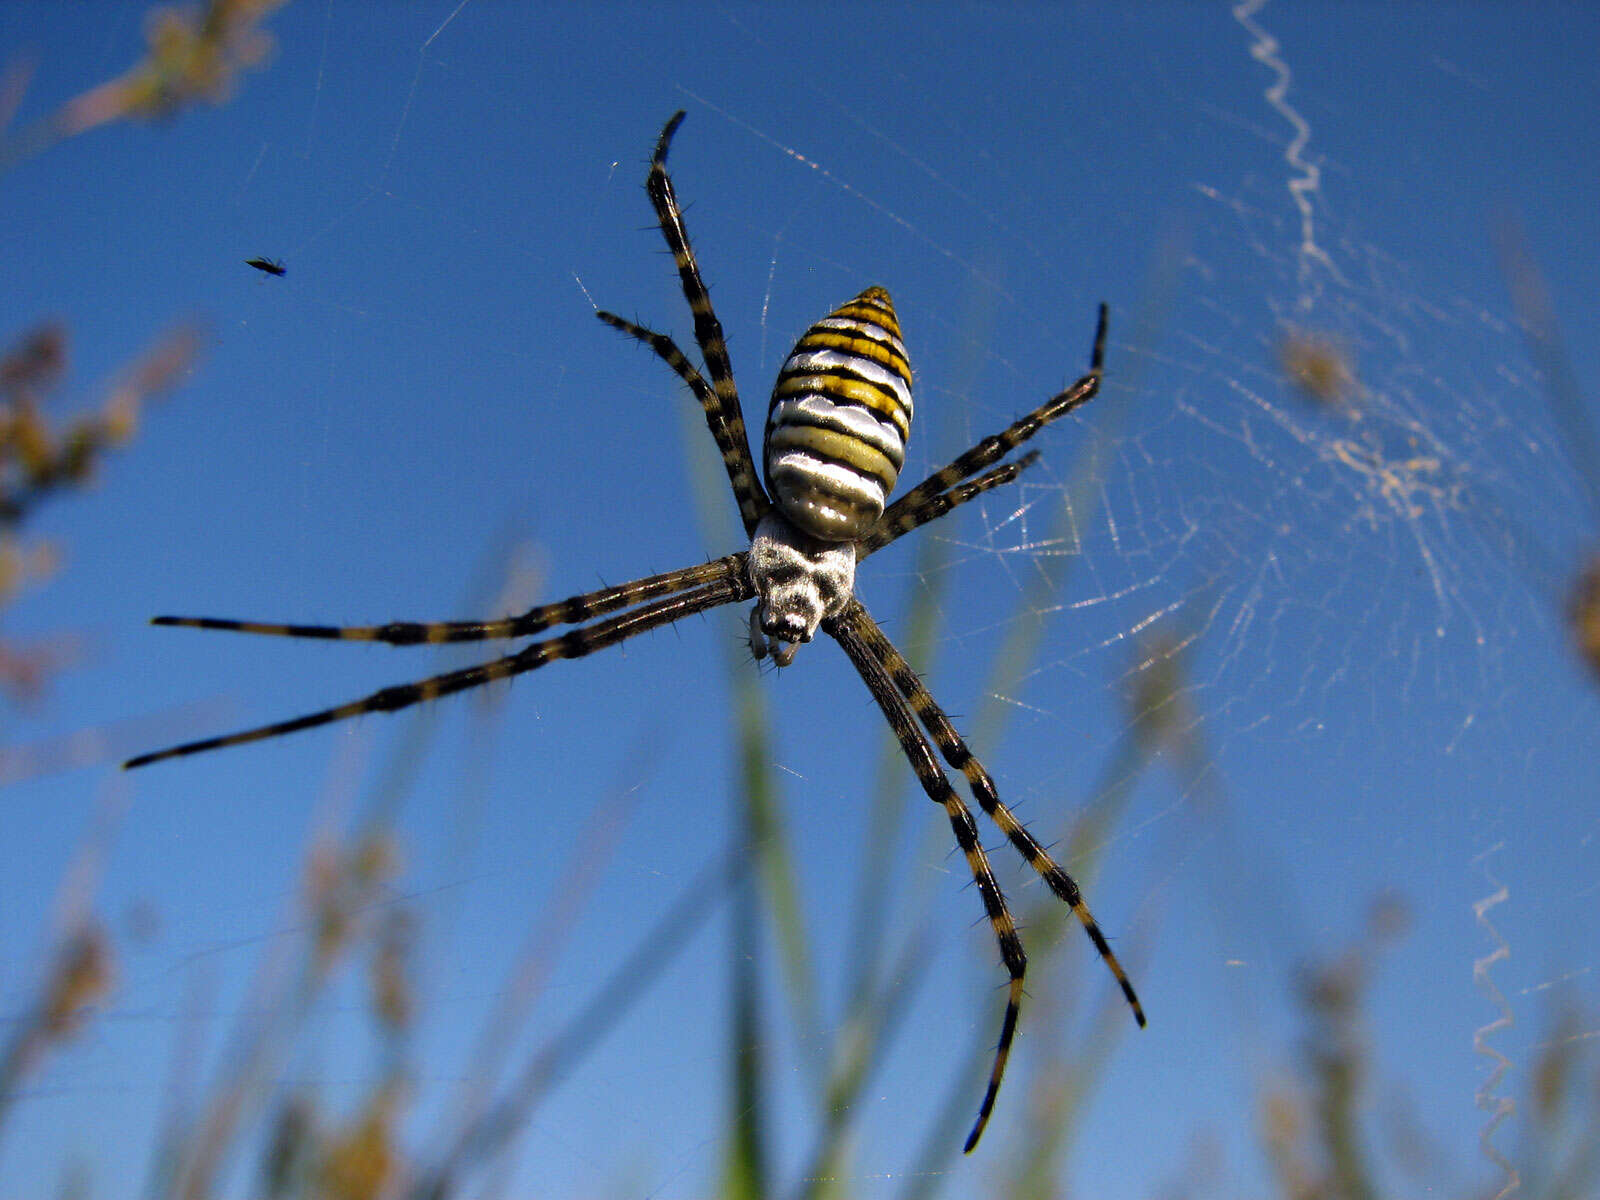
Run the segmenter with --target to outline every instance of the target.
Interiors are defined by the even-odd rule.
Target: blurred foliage
[[[150,10],[146,25],[147,53],[130,71],[81,95],[64,107],[58,118],[66,137],[118,119],[160,120],[170,118],[187,107],[203,102],[218,106],[231,98],[234,80],[242,70],[262,64],[273,47],[273,39],[256,25],[286,0],[213,0],[201,8],[158,7]]]
[[[1364,1029],[1362,1003],[1374,963],[1375,952],[1399,936],[1407,920],[1402,904],[1390,899],[1376,907],[1368,919],[1367,935],[1354,947],[1331,960],[1306,966],[1297,978],[1297,998],[1308,1027],[1296,1061],[1284,1079],[1266,1084],[1260,1096],[1259,1128],[1261,1141],[1282,1195],[1303,1200],[1368,1200],[1376,1195],[1369,1156],[1360,1133],[1370,1072],[1370,1039]]]
[[[1504,212],[1494,226],[1496,247],[1531,361],[1543,377],[1543,388],[1562,439],[1562,446],[1588,503],[1592,538],[1600,535],[1600,440],[1566,346],[1545,279],[1531,255],[1524,230],[1514,213]],[[1565,615],[1574,646],[1595,679],[1600,682],[1600,554],[1591,547],[1567,590]],[[1519,531],[1524,554],[1543,545],[1537,526],[1531,525]]]
[[[203,338],[194,326],[179,326],[168,332],[118,374],[89,413],[55,420],[49,414],[67,370],[67,333],[64,325],[48,321],[23,336],[14,346],[0,353],[0,611],[26,587],[46,581],[59,567],[60,551],[48,541],[31,541],[23,536],[24,525],[42,502],[87,488],[103,458],[135,436],[143,403],[175,387],[190,373]],[[31,701],[42,693],[50,676],[83,656],[78,638],[65,634],[37,643],[20,643],[0,633],[0,683],[14,700]]]
[[[81,488],[91,480],[97,464],[111,450],[127,443],[135,434],[143,401],[171,389],[191,370],[200,350],[201,334],[189,325],[171,330],[119,374],[94,411],[53,426],[44,414],[67,367],[67,332],[61,324],[47,323],[26,334],[17,346],[0,356],[0,530],[13,531],[38,503],[56,493]],[[11,596],[11,589],[0,591],[0,604]]]
[[[1278,350],[1280,366],[1286,378],[1310,401],[1332,408],[1344,407],[1352,404],[1357,388],[1352,359],[1347,349],[1332,339],[1303,330],[1290,329],[1280,339]]]
[[[1384,897],[1371,907],[1362,935],[1344,952],[1306,965],[1294,985],[1304,1027],[1299,1047],[1285,1057],[1278,1076],[1261,1083],[1256,1131],[1279,1197],[1289,1200],[1365,1200],[1397,1194],[1456,1196],[1463,1200],[1514,1195],[1531,1200],[1587,1200],[1600,1184],[1600,1056],[1595,1055],[1591,1022],[1547,992],[1546,1030],[1524,1072],[1524,1095],[1509,1099],[1518,1141],[1505,1155],[1514,1166],[1509,1181],[1485,1157],[1469,1162],[1452,1161],[1441,1147],[1444,1139],[1422,1128],[1403,1099],[1403,1084],[1385,1079],[1365,1008],[1379,953],[1402,938],[1409,920],[1405,905],[1395,897]],[[1488,1185],[1467,1182],[1488,1169],[1493,1177]],[[1382,1102],[1374,1098],[1381,1081],[1390,1098]]]
[[[258,25],[287,0],[212,0],[201,7],[153,7],[146,16],[146,52],[129,70],[70,99],[51,114],[13,136],[4,136],[10,117],[20,105],[32,71],[22,65],[9,64],[0,91],[0,174],[60,141],[119,120],[165,121],[198,104],[222,105],[230,99],[239,73],[264,63],[274,47],[273,38]]]
[[[203,338],[195,325],[176,325],[122,369],[86,415],[50,416],[68,369],[68,329],[62,321],[46,320],[19,336],[0,352],[0,610],[26,586],[45,580],[59,568],[59,552],[49,542],[27,542],[20,531],[38,505],[48,499],[84,488],[109,452],[126,444],[136,433],[143,403],[181,383],[194,367]],[[153,8],[147,19],[148,53],[128,73],[83,92],[18,134],[7,132],[26,95],[32,71],[19,59],[0,70],[0,174],[66,138],[114,120],[170,117],[196,101],[224,102],[239,69],[262,61],[272,43],[256,26],[281,0],[216,0],[201,11]],[[14,700],[36,700],[52,674],[82,657],[78,639],[67,635],[28,645],[0,635],[0,684]]]
[[[1568,607],[1568,623],[1577,650],[1596,677],[1600,680],[1600,556],[1592,559],[1580,572],[1573,587]]]
[[[110,943],[100,923],[83,911],[55,943],[52,960],[31,1009],[11,1024],[10,1034],[0,1051],[0,1134],[11,1105],[30,1075],[39,1067],[50,1050],[80,1034],[92,1010],[111,992],[114,976]]]

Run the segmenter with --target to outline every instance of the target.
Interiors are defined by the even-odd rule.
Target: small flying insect
[[[255,257],[245,260],[246,264],[269,275],[282,277],[286,274],[286,268],[282,261],[263,257]]]

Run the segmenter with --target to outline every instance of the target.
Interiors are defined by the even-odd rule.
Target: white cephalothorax
[[[748,562],[749,579],[758,596],[750,618],[751,649],[758,661],[770,653],[777,666],[789,666],[801,644],[810,642],[824,619],[842,614],[852,595],[857,554],[855,542],[826,542],[804,535],[773,509],[762,518],[752,539]]]

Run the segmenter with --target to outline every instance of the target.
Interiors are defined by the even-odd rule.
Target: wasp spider
[[[722,329],[707,294],[665,163],[683,112],[667,122],[655,148],[646,187],[692,312],[703,372],[666,336],[603,311],[598,318],[650,347],[698,399],[724,464],[751,547],[746,551],[531,609],[499,620],[336,627],[185,617],[157,617],[154,624],[298,637],[413,644],[523,638],[563,624],[577,627],[476,666],[377,691],[364,698],[285,721],[174,746],[130,759],[128,767],[269,738],[369,713],[391,711],[538,669],[555,660],[579,658],[693,614],[754,598],[749,640],[754,655],[785,667],[820,628],[841,646],[878,704],[927,795],[944,809],[975,881],[1010,977],[1007,1002],[989,1083],[964,1149],[974,1149],[991,1114],[1015,1033],[1026,965],[1024,949],[968,808],[952,787],[936,755],[962,774],[977,803],[1055,894],[1072,909],[1142,1025],[1145,1019],[1135,992],[1071,878],[1000,800],[993,782],[914,672],[852,592],[856,563],[900,537],[1019,475],[1038,454],[1000,461],[1041,429],[1092,399],[1100,384],[1108,312],[1100,306],[1089,372],[1065,391],[971,448],[890,504],[886,503],[901,468],[912,416],[911,373],[892,302],[884,288],[870,287],[807,330],[782,366],[769,404],[764,443],[765,488],[757,477]]]

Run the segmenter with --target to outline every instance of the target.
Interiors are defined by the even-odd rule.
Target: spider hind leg
[[[989,1079],[976,1119],[963,1148],[968,1154],[976,1147],[990,1118],[1004,1075],[1019,1020],[1027,961],[1021,938],[981,843],[972,814],[951,785],[905,699],[899,694],[887,667],[864,630],[872,621],[859,602],[852,601],[842,615],[829,621],[826,628],[849,657],[888,722],[925,793],[945,810],[957,843],[966,860],[999,947],[1008,978],[1006,1006]]]
[[[1147,1019],[1132,983],[1083,898],[1076,880],[1057,862],[1000,798],[993,780],[929,692],[924,683],[865,609],[856,605],[856,627],[872,652],[880,659],[898,691],[915,714],[949,766],[962,772],[974,798],[1028,865],[1042,878],[1051,891],[1071,909],[1117,984],[1139,1027],[1145,1027]]]

